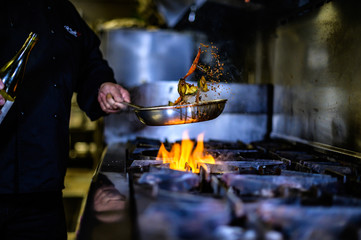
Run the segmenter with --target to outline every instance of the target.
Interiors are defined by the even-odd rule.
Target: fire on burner
[[[130,209],[135,221],[134,232],[139,234],[139,240],[154,240],[163,239],[186,240],[205,239],[209,240],[230,239],[253,239],[306,240],[326,238],[331,240],[346,239],[359,240],[361,228],[361,209],[360,178],[361,166],[356,158],[299,143],[276,139],[254,142],[247,144],[240,141],[232,142],[213,140],[204,141],[204,134],[199,135],[196,141],[189,139],[188,133],[184,132],[181,141],[171,142],[140,138],[128,143],[127,156],[129,184],[132,193],[130,202],[134,207]]]
[[[177,143],[173,144],[173,145],[170,151],[166,149],[163,143],[162,143],[157,155],[157,159],[162,160],[164,164],[169,163],[169,166],[171,169],[183,171],[191,171],[194,173],[199,173],[200,169],[199,165],[203,163],[214,164],[215,160],[212,155],[204,153],[204,142],[203,144],[204,135],[203,133],[197,136],[197,143],[194,149],[195,143],[190,139],[187,130],[183,134],[181,144]]]

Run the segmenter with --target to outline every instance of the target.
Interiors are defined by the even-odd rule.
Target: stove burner
[[[360,171],[361,164],[355,164],[356,160],[348,162],[345,158],[319,151],[304,145],[291,143],[281,140],[274,140],[250,143],[213,141],[203,143],[206,153],[212,155],[216,160],[215,164],[199,163],[200,170],[199,174],[168,169],[168,165],[156,158],[160,144],[148,144],[136,144],[128,154],[128,172],[131,176],[136,195],[135,204],[145,206],[137,215],[140,231],[154,237],[160,235],[173,239],[228,239],[232,239],[229,234],[239,236],[234,239],[244,239],[251,235],[256,239],[266,239],[271,236],[277,239],[319,239],[326,236],[330,239],[358,239],[361,232],[361,181]],[[166,147],[170,149],[172,144],[166,143]],[[210,222],[213,227],[208,229]]]

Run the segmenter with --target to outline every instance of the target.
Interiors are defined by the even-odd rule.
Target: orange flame
[[[162,143],[157,155],[157,159],[163,160],[163,163],[169,163],[171,169],[186,171],[187,164],[191,168],[193,173],[199,173],[199,163],[207,163],[214,164],[215,162],[214,157],[208,154],[205,154],[204,149],[204,142],[203,144],[204,135],[203,133],[197,136],[197,144],[194,149],[194,142],[189,139],[188,132],[184,132],[182,138],[181,144],[177,143],[174,143],[170,152],[166,149],[163,143]]]

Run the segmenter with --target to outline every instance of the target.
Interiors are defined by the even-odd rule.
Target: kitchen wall
[[[213,139],[229,141],[241,140],[247,142],[264,139],[268,132],[268,107],[267,102],[269,95],[269,85],[246,85],[247,79],[242,76],[242,68],[235,69],[236,62],[241,64],[244,59],[236,58],[241,54],[235,49],[244,49],[234,47],[235,40],[230,36],[233,29],[241,29],[235,25],[251,25],[240,21],[233,22],[235,28],[231,27],[232,20],[238,19],[237,11],[228,6],[224,6],[213,3],[206,3],[198,10],[195,22],[189,22],[187,12],[182,22],[173,29],[117,28],[104,30],[101,35],[103,53],[115,73],[115,77],[120,84],[127,87],[131,91],[132,102],[144,106],[166,105],[169,101],[173,101],[179,97],[177,90],[178,79],[186,74],[201,43],[218,48],[218,52],[222,59],[226,73],[224,78],[230,81],[220,87],[214,98],[227,98],[228,102],[224,111],[218,118],[208,122],[171,126],[147,126],[141,123],[132,110],[104,118],[104,136],[107,144],[122,142],[138,137],[156,138],[162,140],[175,141],[181,139],[183,131],[188,131],[190,138],[195,139],[201,133],[205,133],[205,140]],[[201,59],[202,63],[213,57],[209,49],[208,53],[203,53]],[[224,17],[228,12],[232,12],[225,20],[221,16],[217,22],[214,18],[218,14]],[[249,41],[250,31],[249,35],[241,37],[242,42]],[[213,17],[212,22],[206,23],[206,17]],[[228,23],[223,29],[222,22]],[[208,98],[212,95],[210,91]],[[190,81],[191,77],[186,80]]]
[[[263,65],[261,69],[268,73],[275,86],[273,129],[274,136],[282,136],[293,137],[312,142],[329,145],[354,151],[361,152],[361,58],[361,16],[359,12],[361,4],[358,0],[346,1],[334,0],[302,16],[297,16],[286,23],[277,27],[275,31],[268,36],[268,40],[262,45],[263,52],[267,55],[268,65]]]
[[[361,152],[361,118],[359,109],[361,90],[359,80],[361,72],[360,63],[361,18],[357,10],[361,8],[361,3],[356,0],[343,1],[339,0],[331,1],[299,1],[303,2],[321,2],[306,11],[280,19],[278,24],[266,19],[271,16],[261,12],[253,14],[248,8],[242,14],[246,16],[233,24],[221,25],[208,30],[214,33],[227,30],[218,35],[224,41],[221,46],[228,46],[236,40],[240,43],[234,52],[228,51],[230,58],[234,55],[237,61],[239,73],[238,82],[249,84],[274,84],[274,94],[272,135],[297,139],[346,149]],[[71,0],[90,24],[94,26],[98,23],[115,18],[123,18],[134,17],[138,2],[134,0]],[[199,9],[198,21],[207,22],[206,17],[227,16],[227,12],[217,14],[209,8]],[[196,27],[196,22],[190,25],[184,23],[185,19],[176,28],[180,30],[203,30],[201,23]],[[255,132],[245,132],[243,127],[238,127],[237,135],[243,138]],[[263,124],[264,131],[254,131],[261,137],[267,130]],[[258,31],[254,31],[254,27],[258,27]],[[213,23],[218,21],[212,18]],[[132,117],[133,124],[136,119]],[[233,113],[229,116],[237,116]]]

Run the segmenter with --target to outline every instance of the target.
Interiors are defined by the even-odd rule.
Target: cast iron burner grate
[[[200,173],[173,170],[156,157],[161,143],[157,140],[138,139],[128,143],[127,171],[131,179],[130,184],[133,191],[134,211],[140,239],[292,239],[361,239],[361,184],[359,159],[347,159],[351,156],[334,155],[330,152],[320,151],[310,146],[279,140],[262,141],[249,144],[238,142],[209,141],[204,143],[205,151],[215,158],[215,164],[199,164]],[[173,143],[165,143],[169,149]]]

